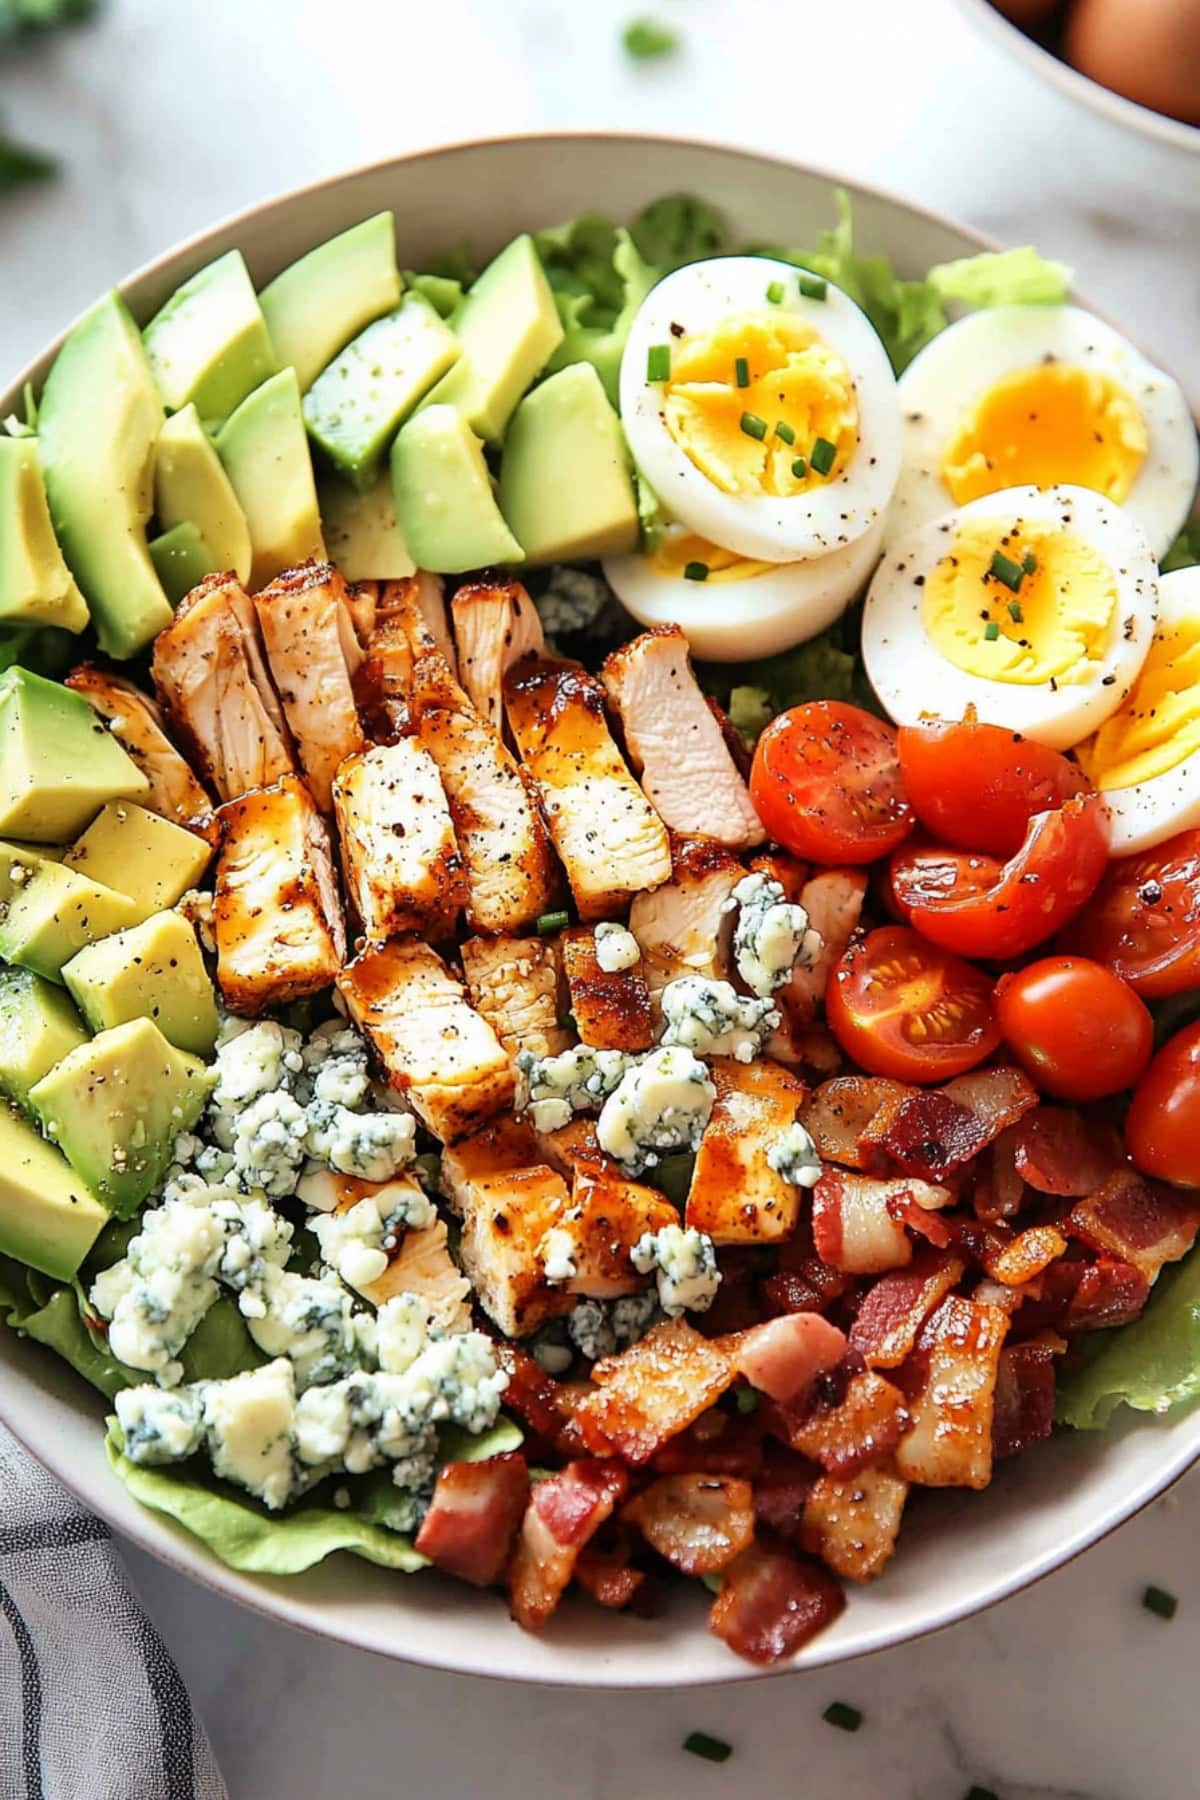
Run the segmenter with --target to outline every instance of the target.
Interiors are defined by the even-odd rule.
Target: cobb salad
[[[703,201],[671,196],[623,227],[591,216],[511,242],[489,263],[400,273],[392,215],[363,220],[255,290],[237,251],[197,271],[140,330],[116,293],[83,317],[0,445],[0,1292],[9,1326],[57,1351],[112,1402],[107,1451],[117,1478],[239,1568],[294,1573],[336,1550],[503,1590],[520,1626],[544,1630],[569,1589],[615,1611],[654,1608],[670,1583],[706,1584],[713,1631],[755,1662],[791,1656],[887,1565],[923,1488],[982,1488],[1052,1431],[1193,1399],[1199,1389],[1200,1029],[1191,1022],[1200,956],[1200,578],[1187,526],[1197,484],[1197,438],[1179,387],[1114,331],[1067,301],[1067,271],[1027,250],[977,256],[908,282],[855,245],[848,206],[814,248],[736,247]]]

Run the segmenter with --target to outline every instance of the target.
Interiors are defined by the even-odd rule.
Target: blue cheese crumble
[[[594,1049],[582,1044],[550,1057],[538,1057],[526,1050],[517,1056],[517,1071],[521,1079],[517,1110],[525,1110],[535,1131],[549,1133],[568,1124],[576,1111],[597,1111],[616,1089],[634,1059],[622,1051]]]
[[[322,1259],[351,1287],[361,1292],[384,1275],[401,1235],[409,1229],[426,1230],[436,1221],[436,1208],[415,1182],[405,1181],[384,1186],[342,1211],[314,1214],[309,1222],[321,1248]]]
[[[733,940],[733,954],[739,976],[756,996],[770,996],[787,983],[795,967],[813,963],[821,947],[820,935],[809,929],[806,909],[789,901],[781,884],[763,872],[753,872],[742,878],[733,889],[725,908],[738,911]]]
[[[716,1098],[716,1089],[705,1066],[689,1050],[677,1045],[662,1046],[632,1063],[605,1102],[596,1129],[600,1147],[634,1175],[654,1167],[665,1153],[697,1149]]]
[[[543,1238],[541,1249],[544,1277],[550,1284],[559,1284],[575,1278],[577,1271],[577,1266],[574,1259],[575,1239],[570,1231],[560,1226],[549,1229]]]
[[[640,961],[641,953],[636,937],[624,924],[611,922],[600,922],[594,928],[594,941],[597,964],[604,973],[624,972],[632,968]]]
[[[632,1262],[639,1273],[656,1275],[659,1305],[668,1317],[678,1317],[685,1311],[704,1311],[711,1307],[721,1280],[712,1239],[697,1230],[669,1224],[656,1233],[645,1233],[632,1251]]]
[[[798,1187],[811,1188],[821,1179],[822,1167],[813,1140],[804,1126],[797,1121],[787,1126],[767,1151],[767,1163],[784,1180]]]
[[[567,1317],[566,1328],[570,1341],[582,1356],[592,1362],[627,1348],[640,1339],[659,1316],[659,1305],[654,1290],[621,1297],[607,1304],[594,1299],[581,1300]]]
[[[681,1045],[701,1056],[729,1057],[747,1064],[761,1053],[768,1037],[781,1023],[781,1015],[769,997],[741,996],[729,982],[691,974],[669,982],[662,991],[661,1003],[665,1026],[661,1043]]]

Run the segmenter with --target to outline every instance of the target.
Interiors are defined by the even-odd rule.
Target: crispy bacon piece
[[[820,1564],[783,1549],[751,1544],[726,1571],[720,1592],[710,1609],[709,1628],[743,1658],[761,1664],[773,1663],[793,1654],[842,1613],[846,1596],[832,1575]]]
[[[1066,1238],[1053,1225],[1044,1225],[1029,1228],[1017,1235],[1004,1247],[984,1256],[984,1265],[991,1277],[1007,1286],[1017,1287],[1034,1278],[1052,1263],[1065,1254],[1068,1247]]]
[[[868,1288],[850,1331],[849,1344],[871,1368],[893,1368],[902,1363],[914,1347],[918,1333],[931,1311],[961,1281],[966,1261],[959,1255],[930,1248],[919,1253],[909,1268],[885,1274]]]
[[[1081,1199],[1099,1190],[1124,1161],[1118,1144],[1106,1128],[1085,1120],[1077,1111],[1057,1106],[1040,1106],[1027,1114],[1014,1129],[1013,1158],[1016,1175],[1040,1193]]]
[[[754,1483],[755,1516],[759,1526],[790,1542],[797,1542],[807,1496],[821,1471],[812,1462],[784,1445],[771,1441],[764,1443],[762,1468]]]
[[[433,1498],[417,1536],[416,1548],[439,1568],[477,1586],[488,1586],[499,1580],[507,1562],[512,1542],[525,1510],[529,1492],[528,1470],[523,1454],[509,1453],[478,1462],[449,1462],[440,1469]]]
[[[909,1484],[892,1472],[882,1468],[867,1468],[847,1480],[824,1474],[813,1484],[805,1503],[800,1539],[802,1547],[844,1579],[865,1582],[880,1576],[894,1552]]]
[[[1014,1218],[1026,1202],[1028,1190],[1024,1179],[1016,1165],[1016,1147],[1023,1125],[1022,1121],[1002,1131],[976,1165],[971,1201],[976,1217],[986,1223]]]
[[[628,1474],[618,1462],[583,1459],[568,1463],[562,1471],[535,1483],[527,1506],[509,1572],[510,1607],[515,1620],[528,1631],[539,1631],[549,1621],[574,1573],[580,1552],[611,1513],[628,1488]]]
[[[807,913],[810,928],[817,932],[821,940],[821,948],[812,964],[796,969],[781,994],[785,1009],[798,1024],[811,1021],[823,1007],[826,987],[831,973],[845,951],[861,917],[867,886],[867,874],[860,868],[831,868],[820,871],[804,884],[797,897]]]
[[[896,1449],[896,1469],[905,1480],[930,1486],[984,1488],[991,1479],[994,1398],[999,1358],[1010,1320],[1003,1310],[954,1295],[944,1300],[923,1326],[916,1348],[899,1374],[913,1424]]]
[[[895,1222],[937,1248],[947,1248],[954,1240],[954,1230],[940,1214],[921,1203],[909,1186],[892,1195],[887,1202],[888,1213]]]
[[[1059,1316],[1062,1329],[1067,1332],[1113,1328],[1130,1322],[1142,1312],[1149,1295],[1150,1282],[1142,1271],[1128,1262],[1102,1255],[1095,1262],[1084,1267],[1064,1310]],[[1059,1265],[1075,1269],[1081,1265]]]
[[[846,1293],[853,1284],[852,1277],[825,1264],[816,1256],[801,1259],[794,1267],[783,1269],[765,1279],[762,1284],[762,1295],[768,1310],[774,1313],[823,1312]]]
[[[563,930],[558,942],[572,1010],[581,1041],[595,1048],[637,1052],[649,1049],[656,1038],[649,991],[639,963],[628,969],[605,971],[598,962],[594,930],[588,925]]]
[[[687,1428],[663,1444],[653,1457],[651,1465],[657,1474],[703,1473],[735,1475],[748,1479],[756,1478],[764,1464],[763,1423],[758,1413],[746,1415],[713,1407],[705,1412]]]
[[[890,1203],[905,1195],[929,1212],[950,1205],[952,1197],[948,1189],[915,1179],[885,1180],[827,1168],[812,1191],[812,1219],[815,1248],[822,1261],[849,1274],[873,1274],[908,1265],[912,1258],[912,1244],[903,1227],[893,1215]]]
[[[793,1402],[807,1391],[816,1377],[838,1366],[847,1351],[846,1334],[816,1312],[804,1311],[779,1316],[721,1341],[720,1347],[728,1353],[736,1369],[757,1389],[779,1402]]]
[[[971,1071],[948,1082],[940,1091],[954,1101],[966,1107],[976,1115],[985,1131],[985,1142],[989,1142],[1038,1104],[1038,1093],[1028,1078],[1020,1069],[1007,1065],[995,1065]]]
[[[996,1458],[1005,1458],[1051,1435],[1055,1409],[1055,1389],[1054,1350],[1050,1345],[1037,1341],[1005,1346],[999,1358],[992,1427],[993,1451]]]
[[[880,1149],[904,1172],[929,1181],[939,1181],[971,1161],[988,1141],[986,1125],[974,1111],[939,1090],[918,1092],[904,1099],[893,1111],[877,1141]]]
[[[633,1548],[630,1534],[608,1525],[580,1552],[575,1569],[575,1580],[597,1604],[617,1611],[631,1604],[645,1580],[645,1572],[630,1565]]]
[[[864,1173],[880,1173],[887,1167],[887,1158],[873,1134],[874,1121],[883,1113],[889,1114],[918,1091],[884,1077],[840,1075],[822,1084],[799,1114],[821,1158]]]
[[[597,1362],[591,1374],[596,1387],[576,1408],[575,1421],[588,1448],[598,1454],[619,1455],[636,1466],[648,1462],[662,1444],[692,1423],[732,1385],[736,1373],[728,1357],[680,1318],[656,1325],[641,1340],[620,1354]]]
[[[754,1501],[750,1482],[734,1477],[702,1472],[659,1476],[622,1508],[621,1519],[635,1526],[654,1550],[686,1575],[698,1576],[723,1569],[751,1542],[754,1532]]]
[[[1096,1192],[1076,1203],[1064,1221],[1064,1229],[1075,1237],[1134,1266],[1152,1285],[1165,1263],[1179,1259],[1193,1246],[1200,1224],[1200,1196],[1147,1180],[1128,1168],[1111,1176]]]
[[[864,1371],[851,1378],[840,1401],[834,1404],[820,1404],[810,1411],[790,1412],[786,1407],[777,1409],[776,1419],[782,1423],[785,1442],[828,1472],[846,1478],[865,1467],[885,1461],[895,1449],[910,1422],[902,1393],[893,1383],[873,1371]]]
[[[504,1399],[505,1410],[515,1414],[535,1437],[551,1445],[557,1441],[570,1412],[565,1386],[553,1378],[536,1360],[516,1343],[506,1339],[497,1339],[494,1345],[496,1364],[509,1377]]]

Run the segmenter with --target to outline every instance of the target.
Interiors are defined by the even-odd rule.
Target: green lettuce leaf
[[[64,1286],[59,1289],[43,1307],[25,1317],[21,1327],[26,1334],[55,1351],[92,1385],[97,1388],[110,1399],[121,1389],[147,1379],[145,1375],[128,1369],[109,1354],[100,1335],[93,1335],[84,1324],[76,1294],[72,1287]]]
[[[17,664],[50,679],[59,679],[79,657],[79,640],[70,632],[51,626],[26,625],[0,628],[0,672]]]
[[[1022,246],[999,252],[987,252],[933,266],[928,273],[927,282],[943,300],[959,302],[977,308],[1016,304],[1061,304],[1066,298],[1071,279],[1071,270],[1063,263],[1043,258],[1032,246]]]
[[[1193,1253],[1174,1269],[1163,1274],[1141,1318],[1104,1336],[1097,1351],[1085,1366],[1066,1375],[1059,1386],[1057,1419],[1078,1429],[1103,1429],[1122,1403],[1139,1412],[1162,1413],[1180,1405],[1200,1400],[1200,1255]]]
[[[450,1424],[439,1425],[439,1462],[478,1462],[519,1449],[524,1440],[523,1430],[515,1421],[502,1414],[488,1431],[473,1435],[461,1427]]]
[[[847,700],[877,714],[881,710],[868,682],[858,649],[858,609],[853,609],[825,633],[773,657],[732,664],[697,664],[696,671],[702,687],[720,701],[727,711],[736,712],[738,729],[756,738],[771,717],[790,707],[815,699]]]
[[[662,197],[648,205],[631,223],[630,232],[638,252],[650,264],[657,265],[663,274],[686,264],[723,253],[728,246],[727,232],[721,216],[711,205],[692,195],[681,194]]]
[[[593,215],[586,215],[539,234],[535,240],[555,296],[565,335],[546,366],[550,374],[572,363],[587,361],[597,369],[613,407],[617,406],[620,360],[634,315],[661,273],[642,259],[629,232]]]
[[[443,318],[449,318],[461,303],[464,291],[463,282],[452,276],[428,272],[420,273],[404,271],[405,288],[422,294]]]
[[[1166,573],[1200,564],[1200,520],[1192,520],[1179,534],[1162,560],[1161,571]]]

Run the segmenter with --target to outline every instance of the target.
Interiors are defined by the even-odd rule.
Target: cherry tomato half
[[[758,741],[751,774],[751,796],[759,816],[772,838],[798,856],[824,864],[871,862],[895,849],[910,832],[914,820],[900,780],[895,731],[891,725],[854,706],[839,702],[816,701],[792,708],[770,723]]]
[[[1145,998],[1163,998],[1200,986],[1200,830],[1187,830],[1146,852],[1112,861],[1088,905],[1064,935],[1063,948],[1082,953],[1108,965]]]
[[[888,877],[895,906],[926,938],[963,955],[1000,961],[1021,955],[1060,930],[1095,890],[1107,864],[1108,820],[1103,798],[1093,793],[1068,799],[1060,809],[1034,815],[1019,853],[1004,863],[993,857],[952,850],[900,852],[893,857]]]
[[[919,822],[942,841],[959,848],[1008,857],[1018,852],[1034,814],[1060,808],[1066,800],[1091,787],[1081,769],[1060,753],[1012,731],[968,718],[960,722],[931,720],[900,728],[897,735],[898,756],[906,795]]]
[[[1126,1146],[1134,1163],[1143,1173],[1181,1186],[1200,1187],[1200,1021],[1183,1028],[1158,1051],[1135,1090],[1125,1125]]]
[[[974,1067],[996,1048],[1001,1038],[992,1003],[992,981],[981,970],[927,942],[905,925],[880,927],[849,948],[832,973],[826,992],[827,1021],[840,1046],[857,1065],[868,1072],[910,1082],[941,1082]]]
[[[1134,1085],[1147,1068],[1153,1049],[1153,1021],[1145,1004],[1109,968],[1081,957],[1059,956],[1036,961],[1017,973],[1002,976],[995,990],[996,1011],[1002,1035],[1016,1059],[1043,1091],[1069,1101],[1084,1102],[1112,1095]]]

